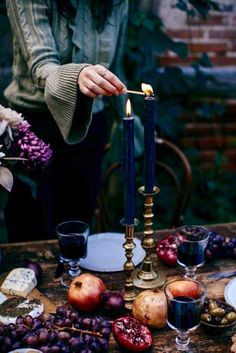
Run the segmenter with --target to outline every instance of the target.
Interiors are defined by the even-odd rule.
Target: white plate
[[[89,236],[88,241],[88,250],[87,257],[80,262],[81,267],[89,270],[96,271],[104,272],[123,271],[124,262],[126,261],[125,253],[125,249],[121,246],[125,243],[125,235],[121,233],[111,233],[100,233]],[[136,246],[133,251],[133,262],[136,267],[143,259],[146,254],[141,245],[141,241],[134,237],[134,242]]]
[[[19,348],[21,349],[16,349],[13,351],[7,353],[42,353],[42,351],[37,350],[39,349],[29,348]]]
[[[233,279],[229,281],[224,290],[224,295],[226,302],[230,304],[236,309],[236,278]]]

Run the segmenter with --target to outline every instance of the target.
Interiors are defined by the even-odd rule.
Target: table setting
[[[236,314],[236,273],[235,268],[236,250],[236,223],[217,225],[184,225],[176,229],[157,230],[153,229],[153,206],[161,189],[155,185],[155,164],[156,158],[155,131],[157,112],[157,102],[150,85],[142,83],[142,92],[130,91],[131,94],[142,94],[144,98],[144,162],[143,183],[137,191],[144,204],[143,219],[135,219],[135,196],[134,121],[130,99],[126,105],[126,115],[123,119],[122,165],[124,185],[124,211],[119,222],[123,225],[124,233],[106,233],[90,234],[89,226],[79,220],[72,220],[59,224],[54,231],[58,239],[25,243],[1,244],[2,260],[0,282],[1,287],[0,306],[0,340],[2,353],[61,353],[137,352],[162,353],[182,352],[191,353],[216,352],[220,353],[235,352]],[[138,233],[134,231],[138,223],[143,223],[143,231]]]

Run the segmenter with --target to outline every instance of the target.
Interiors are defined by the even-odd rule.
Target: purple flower
[[[48,166],[50,163],[52,155],[52,151],[49,144],[47,144],[42,140],[36,136],[34,132],[32,132],[30,124],[26,120],[17,126],[18,130],[17,138],[15,139],[14,148],[19,151],[19,157],[27,159],[24,163],[30,168],[35,167],[41,167]]]

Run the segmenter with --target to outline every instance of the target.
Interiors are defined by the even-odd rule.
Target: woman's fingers
[[[110,71],[101,65],[87,66],[81,71],[78,80],[79,88],[82,93],[90,97],[95,97],[99,95],[103,95],[107,96],[123,94],[126,92],[126,88],[124,84]]]

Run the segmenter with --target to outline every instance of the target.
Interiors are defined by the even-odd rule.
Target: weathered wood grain
[[[54,279],[54,275],[59,255],[57,241],[52,240],[48,241],[41,241],[25,243],[9,244],[1,244],[3,258],[0,270],[1,273],[8,272],[13,268],[23,266],[24,262],[26,258],[38,262],[42,266],[43,272],[43,280],[39,289],[50,301],[56,305],[60,305],[66,303],[67,299],[67,290],[61,286],[60,282]],[[236,332],[236,328],[221,335],[215,336],[207,334],[201,327],[191,333],[192,344],[197,348],[198,353],[228,353],[232,344],[231,337]],[[207,275],[213,272],[231,270],[236,270],[236,259],[223,259],[207,263],[198,270],[198,278],[207,285],[209,296],[222,299],[225,285],[229,282],[230,279],[214,280],[207,278]],[[169,348],[174,347],[175,333],[167,327],[161,330],[152,330],[154,338],[154,344],[149,353],[169,353]],[[121,271],[112,273],[100,273],[92,272],[104,280],[109,290],[123,291],[125,273]],[[223,224],[207,226],[210,230],[214,230],[226,237],[230,237],[236,234],[236,223]],[[158,271],[165,271],[167,280],[183,275],[183,270],[178,266],[169,268],[158,262]],[[111,337],[109,352],[118,353],[124,352]],[[154,239],[156,240],[168,234],[169,230],[162,230],[155,233]],[[137,237],[142,237],[142,234],[138,234]]]

